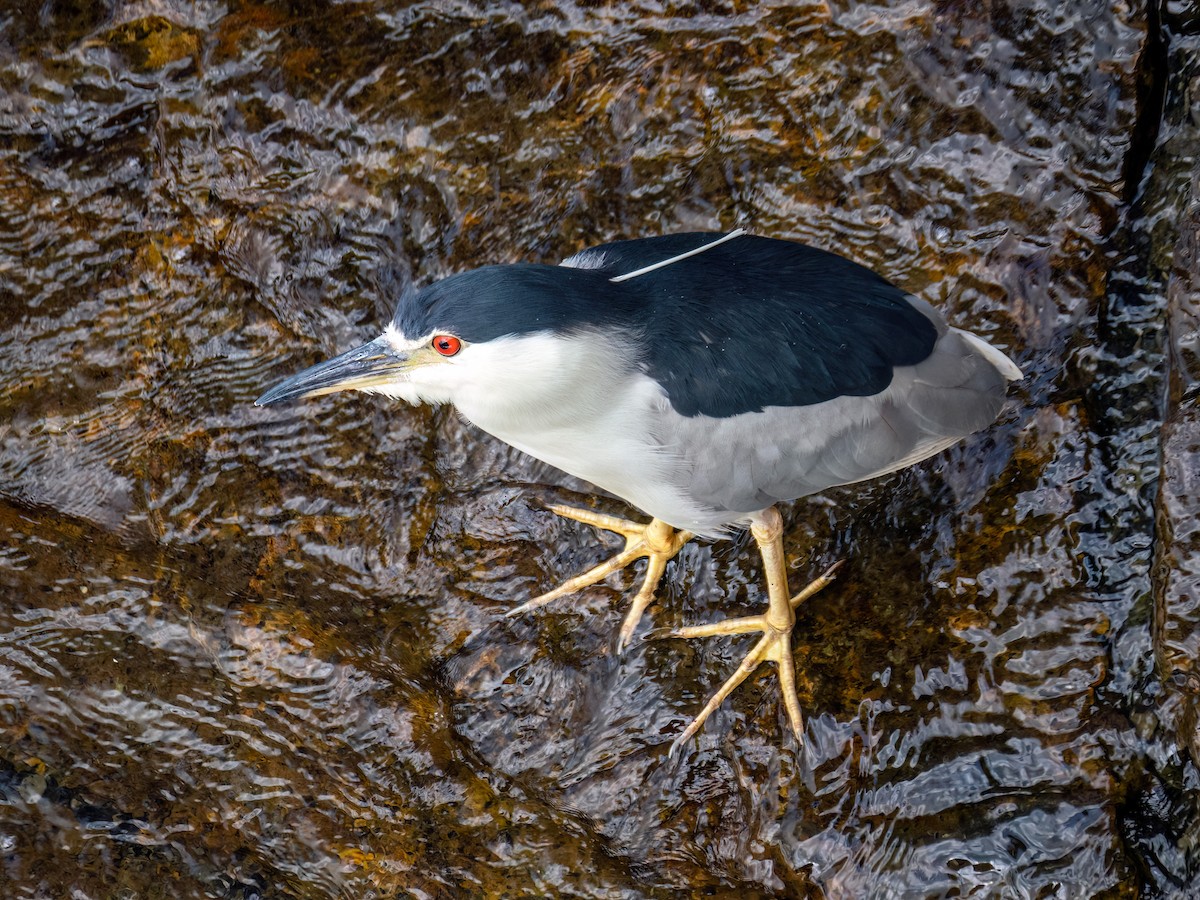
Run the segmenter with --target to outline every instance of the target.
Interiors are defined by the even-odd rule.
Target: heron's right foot
[[[643,556],[648,560],[646,572],[640,589],[634,599],[620,630],[617,646],[618,653],[627,645],[638,625],[642,615],[651,602],[666,565],[694,535],[689,531],[677,531],[662,520],[654,519],[644,525],[626,519],[559,505],[553,505],[548,508],[560,516],[620,534],[625,538],[625,547],[616,555],[590,570],[567,581],[557,588],[532,599],[506,613],[507,617],[513,617],[595,584]]]

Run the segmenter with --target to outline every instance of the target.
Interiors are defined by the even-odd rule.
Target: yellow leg
[[[797,595],[789,597],[782,543],[782,521],[776,509],[772,507],[757,516],[751,530],[763,558],[768,591],[768,609],[763,615],[732,619],[706,625],[686,627],[658,633],[655,637],[699,638],[721,635],[761,632],[763,636],[743,660],[738,668],[709,701],[699,714],[672,744],[669,753],[673,756],[685,742],[697,733],[707,719],[733,691],[763,662],[774,662],[778,668],[783,702],[793,731],[799,741],[802,735],[803,720],[795,683],[795,671],[791,645],[791,634],[795,621],[795,607],[831,583],[843,561],[838,561]]]
[[[676,555],[693,536],[691,532],[677,531],[663,521],[655,519],[644,525],[620,518],[564,506],[553,505],[549,508],[558,515],[620,534],[625,537],[625,547],[613,557],[590,570],[567,581],[559,587],[532,599],[508,612],[506,616],[513,617],[595,584],[643,556],[648,560],[645,577],[620,630],[617,647],[618,653],[628,644],[644,612],[653,600],[656,588],[665,570],[666,563]]]

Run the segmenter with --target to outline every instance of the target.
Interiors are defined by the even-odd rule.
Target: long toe
[[[577,592],[601,581],[609,575],[627,566],[642,556],[637,547],[630,545],[627,538],[627,545],[621,552],[591,569],[568,580],[558,587],[533,598],[507,612],[505,616],[514,617],[547,604],[554,600]]]
[[[680,748],[698,732],[708,718],[741,683],[763,662],[778,656],[774,649],[777,644],[790,641],[790,633],[786,634],[767,628],[760,639],[742,661],[738,668],[712,697],[701,711],[670,746],[669,755],[673,756]]]
[[[808,584],[805,588],[790,599],[790,605],[795,609],[803,602],[832,583],[840,570],[845,565],[846,559],[840,559],[831,564],[820,576]]]

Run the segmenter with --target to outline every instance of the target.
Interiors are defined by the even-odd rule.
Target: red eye
[[[434,349],[441,355],[448,357],[456,355],[461,349],[462,345],[459,338],[449,335],[435,335],[431,342]]]

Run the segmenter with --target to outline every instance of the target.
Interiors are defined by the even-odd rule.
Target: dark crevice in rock
[[[1137,115],[1123,169],[1123,199],[1128,204],[1135,200],[1147,175],[1152,155],[1157,144],[1162,123],[1168,76],[1169,33],[1163,25],[1165,0],[1149,0],[1146,9],[1147,34],[1145,43],[1137,63]]]

